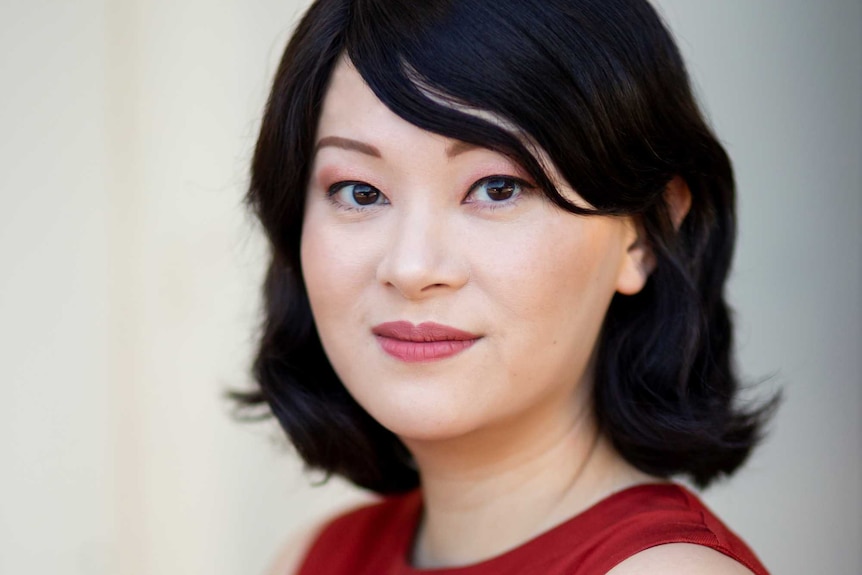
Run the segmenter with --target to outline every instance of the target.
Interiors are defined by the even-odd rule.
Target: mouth
[[[372,332],[376,337],[384,352],[398,360],[410,363],[428,362],[444,359],[455,355],[471,347],[482,336],[448,326],[431,322],[427,322],[417,325],[404,321],[382,323],[372,328]]]

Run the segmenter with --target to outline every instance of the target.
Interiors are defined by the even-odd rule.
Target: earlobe
[[[642,290],[649,276],[655,268],[657,263],[653,249],[648,240],[642,222],[634,219],[629,219],[629,237],[626,242],[628,246],[618,278],[617,291],[624,295],[634,295]],[[666,186],[663,198],[668,211],[668,215],[675,230],[679,230],[682,223],[691,208],[692,197],[687,182],[681,176],[677,175],[672,178]]]

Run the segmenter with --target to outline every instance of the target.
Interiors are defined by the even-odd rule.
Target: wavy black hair
[[[406,447],[353,400],[333,370],[319,341],[303,282],[299,253],[303,211],[318,118],[331,73],[338,60],[346,55],[379,99],[395,114],[426,130],[498,151],[519,162],[556,205],[573,213],[631,215],[638,220],[657,262],[644,288],[637,295],[613,297],[598,344],[594,397],[598,422],[621,455],[640,470],[659,476],[687,475],[700,487],[737,469],[750,453],[774,402],[750,409],[737,405],[738,382],[732,356],[732,320],[723,294],[735,240],[734,182],[730,160],[699,112],[679,50],[652,6],[645,0],[318,0],[311,5],[289,41],[274,80],[253,158],[247,202],[262,223],[272,251],[264,287],[265,318],[253,371],[259,390],[234,395],[244,407],[267,404],[309,467],[340,475],[365,488],[386,494],[415,488],[420,480]],[[665,189],[676,175],[684,179],[693,195],[690,211],[676,229],[665,201]],[[564,178],[592,208],[574,206],[561,196],[533,152],[536,146],[545,152]]]

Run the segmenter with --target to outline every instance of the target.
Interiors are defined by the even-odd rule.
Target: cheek
[[[501,304],[525,320],[533,319],[547,321],[548,315],[559,320],[580,315],[595,309],[597,303],[610,299],[614,292],[616,273],[619,268],[619,248],[613,223],[602,221],[597,217],[581,218],[563,214],[550,220],[543,228],[522,234],[517,241],[506,248],[499,245],[493,252],[500,255],[487,259],[483,269],[485,281]]]
[[[355,377],[350,373],[357,364],[356,358],[373,352],[370,339],[363,339],[360,328],[367,317],[367,310],[362,304],[367,287],[374,278],[368,278],[364,262],[355,248],[356,242],[345,242],[343,230],[317,217],[311,209],[306,215],[301,241],[300,252],[303,277],[317,332],[324,350],[333,368],[348,388],[350,383],[361,378]]]
[[[307,292],[316,323],[321,327],[321,338],[325,336],[330,323],[346,318],[344,314],[352,312],[361,299],[364,288],[373,278],[367,278],[368,259],[362,257],[365,252],[357,249],[357,243],[345,237],[345,230],[339,226],[329,224],[316,208],[312,207],[306,213],[301,240],[300,253],[302,272]]]
[[[571,381],[572,375],[583,373],[596,342],[609,304],[615,292],[615,279],[619,264],[620,247],[613,222],[603,221],[595,217],[581,218],[563,214],[561,220],[553,218],[537,233],[523,235],[520,241],[483,269],[483,283],[499,317],[506,320],[500,323],[505,348],[499,350],[499,360],[515,378],[529,377],[536,382]]]
[[[329,246],[331,240],[317,231],[313,218],[309,218],[304,226],[301,240],[300,253],[302,271],[307,293],[312,304],[312,308],[323,308],[327,307],[317,304],[339,299],[339,284],[335,280],[338,268],[342,267]]]

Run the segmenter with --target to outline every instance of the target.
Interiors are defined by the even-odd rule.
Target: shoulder
[[[753,572],[737,561],[713,549],[700,545],[684,543],[676,543],[656,546],[633,555],[609,571],[606,575],[754,575]]]
[[[290,538],[278,554],[267,575],[297,575],[301,573],[348,573],[350,564],[363,560],[364,556],[372,550],[380,551],[378,536],[387,530],[404,526],[404,521],[410,521],[421,500],[417,491],[404,495],[387,497],[379,501],[363,504],[338,514],[314,528]]]
[[[728,528],[694,493],[677,484],[655,484],[632,488],[611,497],[594,511],[595,521],[594,527],[600,534],[591,550],[597,558],[594,571],[616,575],[667,573],[716,574],[765,575],[767,571],[741,538]]]

